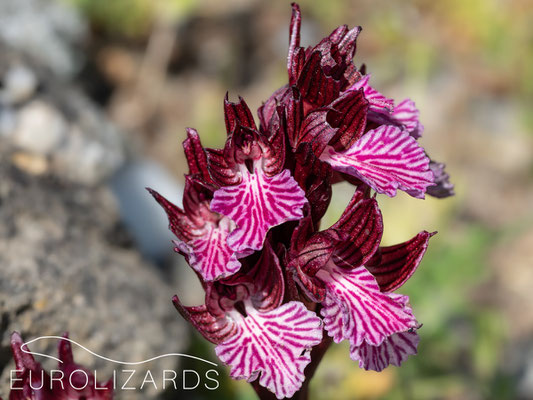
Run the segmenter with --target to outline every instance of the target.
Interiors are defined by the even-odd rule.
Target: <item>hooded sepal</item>
[[[228,135],[232,134],[237,127],[240,126],[248,128],[253,130],[257,130],[252,113],[243,98],[239,96],[239,102],[235,103],[229,101],[229,96],[227,92],[224,101],[224,108],[225,120],[226,128]]]
[[[364,264],[372,257],[380,244],[383,232],[383,228],[382,215],[375,197],[368,197],[362,190],[356,190],[344,212],[339,219],[331,228],[345,233],[347,239],[338,245],[332,256],[335,264],[345,268],[354,268]]]
[[[237,328],[234,322],[225,316],[215,316],[207,309],[206,305],[194,306],[183,306],[177,295],[175,295],[172,299],[173,304],[177,310],[204,338],[213,343],[217,344],[226,340],[232,336],[237,332]]]
[[[189,168],[189,174],[198,176],[205,182],[211,184],[213,183],[209,173],[207,156],[201,142],[198,134],[196,130],[192,128],[187,128],[187,137],[183,143],[184,152],[186,157]]]
[[[374,276],[382,292],[391,292],[396,290],[402,286],[414,273],[418,267],[427,249],[429,240],[436,232],[430,233],[426,231],[422,231],[412,239],[403,243],[387,247],[381,247],[372,259],[366,265],[367,270]]]

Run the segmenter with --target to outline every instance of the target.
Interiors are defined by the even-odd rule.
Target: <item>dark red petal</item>
[[[174,305],[178,312],[199,331],[202,336],[211,342],[217,344],[224,341],[236,333],[237,329],[234,323],[226,318],[217,318],[207,311],[206,305],[188,307],[183,305],[176,294],[172,299]]]
[[[222,186],[228,186],[237,184],[241,181],[240,177],[236,174],[234,169],[235,163],[232,157],[227,157],[223,149],[206,149],[207,158],[208,158],[209,171],[213,181]]]
[[[259,108],[258,111],[258,115],[260,123],[260,131],[263,132],[267,131],[270,121],[270,120],[276,111],[278,106],[286,104],[290,93],[290,88],[286,85],[276,90]]]
[[[255,288],[251,298],[253,304],[256,309],[262,312],[270,311],[281,305],[284,295],[284,287],[285,289],[283,274],[278,257],[272,248],[269,241],[267,240],[263,249],[260,259],[248,274],[254,283]]]
[[[349,238],[338,246],[333,256],[333,260],[336,265],[348,268],[355,268],[367,262],[377,250],[380,243],[383,231],[383,227],[382,216],[375,198],[367,198],[362,191],[356,191],[353,196],[350,202],[338,221],[332,227],[333,229],[344,232]]]
[[[314,153],[319,157],[332,138],[336,135],[339,121],[342,119],[342,115],[337,111],[331,108],[318,108],[318,109],[311,111],[306,117],[303,122],[296,138],[296,147],[303,143],[311,143]]]
[[[283,106],[278,108],[270,120],[268,131],[268,136],[269,146],[264,149],[263,156],[263,170],[267,176],[272,176],[281,172],[284,166],[285,162],[286,136],[287,128]]]
[[[299,135],[302,122],[303,118],[304,118],[303,103],[302,104],[300,93],[296,87],[291,87],[288,93],[285,110],[286,114],[287,128],[287,135],[291,146],[294,152],[296,150],[299,139]]]
[[[301,14],[300,9],[298,4],[292,2],[292,12],[289,33],[289,47],[287,63],[287,68],[289,72],[289,84],[291,85],[295,83],[298,77],[298,74],[295,74],[294,64],[298,64],[297,59],[301,57],[294,54],[299,49],[300,43]]]
[[[324,44],[326,48],[313,51],[303,66],[296,85],[300,91],[303,99],[312,104],[319,107],[329,104],[339,95],[340,89],[343,84],[335,74],[333,67],[328,65],[323,67],[322,63],[327,62],[324,57],[332,50],[327,48],[327,44]],[[329,62],[334,64],[334,61]]]
[[[291,267],[296,267],[309,276],[314,276],[330,259],[338,245],[347,239],[347,235],[343,232],[330,228],[330,229],[316,233],[307,241],[306,245],[291,262]]]
[[[207,157],[203,148],[198,134],[196,130],[191,128],[187,128],[187,139],[183,143],[184,150],[189,168],[189,173],[192,175],[199,175],[205,182],[211,183],[212,181],[208,169]]]
[[[402,286],[413,274],[419,265],[427,249],[429,240],[436,232],[430,233],[423,231],[412,239],[403,243],[392,246],[380,248],[378,252],[367,264],[366,266],[369,271],[375,278],[382,292],[391,292]]]
[[[438,198],[444,198],[455,195],[454,188],[454,184],[451,183],[449,174],[445,170],[445,164],[434,161],[430,159],[429,169],[434,173],[434,178],[435,186],[429,186],[425,192],[429,195]]]
[[[295,169],[295,178],[300,186],[304,188],[307,198],[311,207],[311,216],[316,225],[324,215],[331,201],[332,191],[331,185],[332,171],[331,167],[326,163],[317,158],[311,149],[311,144],[305,143],[299,147],[295,157],[297,161]]]
[[[36,370],[40,367],[40,363],[36,362],[32,355],[22,351],[22,347],[24,342],[21,336],[18,332],[13,332],[11,336],[11,347],[15,364],[17,370]],[[29,347],[24,346],[25,351],[29,351]]]
[[[256,126],[254,121],[253,116],[249,108],[243,98],[239,96],[239,103],[230,102],[228,96],[227,92],[224,101],[224,108],[225,120],[226,128],[228,135],[232,133],[237,126],[241,126],[256,130]]]
[[[60,340],[58,344],[58,353],[59,359],[63,362],[59,364],[59,368],[65,367],[64,366],[69,364],[73,364],[74,362],[71,344],[68,340]],[[64,333],[62,336],[63,338],[68,339],[68,333]]]
[[[188,217],[183,210],[171,202],[154,190],[150,188],[146,188],[150,193],[166,212],[169,222],[169,229],[181,240],[186,242],[190,240],[194,237],[193,230],[198,228]]]
[[[334,136],[328,143],[338,151],[344,150],[348,148],[363,135],[365,129],[369,104],[364,95],[362,90],[356,91],[347,91],[339,98],[333,102],[330,106],[339,112],[340,117],[337,122],[338,129]]]

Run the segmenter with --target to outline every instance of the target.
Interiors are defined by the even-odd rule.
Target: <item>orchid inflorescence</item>
[[[258,110],[259,128],[245,101],[231,102],[226,95],[224,106],[227,139],[223,149],[203,148],[197,131],[187,128],[187,137],[183,144],[189,168],[185,181],[183,208],[178,207],[153,190],[149,190],[169,216],[170,228],[176,237],[175,250],[183,254],[200,279],[205,292],[205,304],[191,307],[183,305],[176,295],[173,299],[175,307],[206,339],[216,344],[216,355],[231,368],[231,377],[251,381],[259,395],[267,388],[280,399],[293,396],[312,375],[330,342],[350,341],[350,357],[365,369],[380,371],[391,364],[398,366],[417,351],[419,323],[414,316],[407,296],[395,293],[417,269],[433,234],[423,231],[410,240],[394,246],[379,247],[383,231],[382,217],[376,197],[378,193],[393,197],[399,189],[416,198],[424,198],[425,194],[441,197],[452,195],[453,189],[442,164],[431,161],[417,141],[423,131],[414,102],[407,99],[396,104],[370,85],[370,75],[353,63],[360,28],[339,27],[314,47],[300,48],[301,13],[298,5],[293,3],[288,56],[288,84],[277,90]],[[328,229],[320,230],[320,222],[332,199],[332,184],[346,180],[355,187],[355,193],[339,220]]]
[[[62,335],[64,339],[59,341],[58,348],[58,368],[50,374],[44,370],[41,364],[35,360],[30,350],[18,332],[13,332],[11,338],[11,347],[16,368],[11,375],[11,379],[9,400],[113,400],[114,379],[110,379],[105,383],[97,382],[94,374],[90,371],[74,362],[71,344],[66,333]]]

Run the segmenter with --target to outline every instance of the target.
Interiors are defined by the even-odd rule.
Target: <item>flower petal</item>
[[[395,333],[408,331],[409,329],[419,327],[411,311],[406,310],[406,306],[390,295],[381,293],[375,280],[365,267],[361,267],[351,270],[344,270],[330,263],[327,267],[319,270],[316,276],[324,282],[327,294],[321,312],[324,318],[325,328],[337,342],[341,337],[339,332],[342,332],[342,338],[349,340],[352,346],[359,346],[365,341],[369,344],[376,346],[381,344],[385,339]],[[339,310],[341,311],[342,319],[338,317]]]
[[[347,207],[339,219],[331,228],[341,231],[347,234],[347,238],[342,244],[338,245],[333,255],[333,260],[336,265],[349,268],[357,267],[365,263],[370,259],[378,248],[383,234],[383,225],[381,212],[375,198],[367,198],[362,191],[356,191]]]
[[[402,362],[406,361],[409,355],[413,355],[417,354],[417,349],[420,338],[417,333],[408,331],[394,334],[385,339],[379,346],[374,346],[365,342],[359,346],[351,346],[350,351],[350,357],[355,361],[359,361],[359,367],[368,370],[381,371],[391,364],[396,366],[400,366]]]
[[[348,91],[357,91],[363,88],[364,96],[369,103],[371,110],[378,113],[384,112],[388,113],[393,111],[394,107],[394,100],[386,97],[371,86],[369,84],[370,75],[364,75],[363,77],[349,88]]]
[[[177,295],[175,295],[172,299],[174,306],[181,315],[198,330],[201,335],[209,341],[216,344],[220,343],[231,337],[237,332],[237,328],[234,322],[225,317],[217,317],[210,313],[205,305],[191,307],[182,305]]]
[[[397,122],[405,127],[405,129],[409,132],[411,136],[417,139],[422,136],[424,128],[419,121],[419,111],[416,107],[414,102],[409,99],[405,99],[393,108],[392,118]]]
[[[406,191],[414,197],[423,198],[427,187],[433,184],[433,174],[429,168],[429,160],[425,155],[423,148],[405,131],[393,126],[383,126],[368,132],[350,148],[342,153],[338,153],[331,147],[327,147],[320,159],[329,163],[334,169],[354,176],[362,180],[379,193],[384,193],[391,197],[395,196],[397,188]]]
[[[303,215],[302,208],[307,201],[303,191],[292,177],[289,170],[285,170],[275,176],[269,177],[257,168],[254,174],[246,172],[242,174],[242,181],[239,185],[223,187],[215,192],[211,205],[211,209],[229,217],[236,223],[237,227],[228,237],[228,244],[235,251],[240,253],[250,249],[255,250],[261,249],[268,230],[272,227],[283,223],[287,221],[300,219]]]
[[[374,276],[382,292],[391,292],[399,288],[413,275],[420,263],[427,249],[429,240],[436,232],[430,233],[424,230],[412,239],[403,243],[392,246],[380,248],[375,256],[376,262],[370,260],[366,265],[367,270]]]
[[[227,239],[234,225],[228,218],[222,218],[217,225],[213,224],[206,224],[202,235],[187,242],[176,240],[175,244],[180,251],[188,256],[188,261],[191,267],[200,274],[205,281],[210,281],[220,279],[232,275],[241,268],[241,264],[238,260],[234,251],[228,246]]]
[[[245,379],[249,382],[259,379],[258,383],[274,393],[278,399],[292,396],[301,386],[305,378],[304,369],[310,361],[309,349],[320,343],[322,336],[321,320],[316,314],[306,309],[303,303],[292,301],[266,313],[262,313],[247,307],[247,316],[236,323],[238,329],[236,334],[216,347],[216,354],[223,362],[231,366],[230,376],[235,379]]]
[[[281,305],[285,291],[285,286],[283,274],[278,257],[272,248],[268,240],[262,251],[261,257],[254,267],[248,273],[255,287],[251,297],[252,303],[256,309],[262,312],[270,311]]]
[[[227,92],[224,101],[224,106],[225,120],[226,128],[228,135],[232,133],[237,126],[241,126],[255,130],[256,130],[256,126],[254,121],[253,116],[249,108],[243,98],[239,96],[239,102],[235,103],[229,101],[229,96]]]
[[[362,136],[366,126],[369,103],[361,90],[355,91],[347,91],[332,103],[328,106],[339,112],[339,117],[337,122],[338,130],[330,141],[329,145],[340,151],[348,148]]]
[[[450,182],[450,178],[449,174],[445,170],[445,164],[437,162],[430,160],[430,168],[434,174],[435,186],[430,186],[427,190],[427,194],[433,197],[440,198],[444,198],[455,195],[454,190],[454,185]]]
[[[192,175],[199,175],[206,183],[212,183],[208,168],[207,156],[201,142],[198,134],[196,130],[191,128],[187,128],[187,139],[183,143],[184,150],[189,168],[189,173]]]
[[[298,66],[300,56],[295,54],[300,46],[301,11],[298,4],[292,2],[292,12],[290,24],[289,35],[289,48],[287,60],[287,67],[289,74],[289,84],[292,85],[295,83],[300,71],[298,69],[295,65]]]

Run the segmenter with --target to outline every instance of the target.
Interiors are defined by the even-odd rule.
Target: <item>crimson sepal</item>
[[[208,311],[206,305],[194,306],[183,306],[177,295],[175,295],[172,299],[173,304],[179,313],[190,323],[194,326],[202,336],[214,344],[218,344],[226,340],[237,332],[237,327],[232,321],[225,317],[216,317]]]
[[[265,132],[268,128],[272,116],[273,116],[278,106],[281,105],[286,104],[288,98],[290,94],[291,89],[287,84],[274,92],[258,109],[258,115],[260,123],[260,131]]]
[[[76,399],[99,400],[111,400],[113,397],[113,379],[111,378],[107,383],[103,385],[97,382],[94,376],[90,371],[75,363],[72,352],[71,343],[67,340],[60,340],[58,345],[59,365],[59,369],[65,374],[62,380],[53,382],[54,398],[59,400]],[[85,371],[86,377],[74,372],[78,370]],[[63,337],[68,340],[68,333],[64,333]]]
[[[269,146],[265,147],[263,157],[264,158],[263,169],[266,175],[271,176],[275,175],[281,172],[284,166],[285,160],[287,126],[285,116],[284,108],[280,106],[276,110],[271,119],[267,130]]]
[[[374,276],[382,292],[391,292],[396,290],[404,284],[414,273],[418,267],[427,249],[429,240],[436,232],[430,233],[426,231],[422,231],[412,239],[403,243],[392,246],[385,247],[381,247],[367,264],[366,267],[370,273]]]
[[[348,91],[344,93],[328,106],[339,112],[339,117],[336,124],[338,128],[335,134],[328,143],[338,151],[344,150],[348,148],[363,135],[366,125],[367,115],[369,108],[369,103],[365,98],[363,89],[353,91]]]
[[[36,362],[32,355],[22,351],[22,346],[24,345],[24,341],[18,332],[13,332],[11,336],[11,347],[16,369],[16,380],[14,380],[8,400],[52,400],[54,399],[50,384],[50,377],[48,373],[42,369],[40,363]],[[29,350],[26,345],[25,350]],[[31,389],[34,388],[41,388],[39,389]]]
[[[305,190],[306,196],[311,206],[311,216],[316,226],[326,212],[331,200],[332,194],[331,180],[332,176],[332,168],[326,163],[317,158],[313,152],[309,143],[303,143],[298,149],[295,155],[296,161],[295,174],[295,178],[299,185]]]
[[[245,127],[253,130],[257,130],[252,113],[243,98],[239,96],[239,102],[235,103],[229,101],[228,93],[227,92],[224,101],[224,107],[225,121],[227,133],[229,135],[233,133],[237,126]]]
[[[287,67],[289,75],[289,84],[291,85],[295,84],[300,72],[303,59],[303,53],[300,47],[301,12],[298,4],[292,2],[292,12],[289,31],[289,46],[287,62]]]
[[[426,191],[427,194],[433,197],[440,198],[444,198],[455,195],[454,188],[454,184],[451,183],[449,174],[445,170],[445,164],[434,161],[430,159],[429,168],[434,173],[434,178],[435,186],[429,186]]]
[[[13,383],[8,400],[62,400],[83,398],[89,400],[111,400],[113,396],[113,380],[111,379],[104,385],[97,383],[94,376],[91,372],[75,363],[70,344],[68,340],[61,340],[58,345],[59,363],[59,370],[63,372],[63,378],[54,377],[53,381],[50,376],[42,367],[40,363],[36,362],[32,355],[26,352],[30,349],[24,345],[23,339],[18,332],[13,332],[11,339],[11,346],[15,362],[17,379]],[[82,374],[74,373],[77,369],[85,372],[86,377],[82,377]],[[68,334],[63,334],[64,339],[68,339]],[[21,349],[25,346],[25,351]]]
[[[183,210],[171,202],[154,190],[150,188],[146,188],[150,193],[166,212],[169,222],[169,228],[181,241],[187,242],[195,237],[194,231],[197,227],[196,225]]]
[[[337,246],[335,253],[333,255],[333,260],[336,265],[347,268],[355,268],[366,263],[371,258],[378,248],[383,234],[383,226],[382,215],[377,202],[375,198],[369,198],[361,191],[357,190],[340,218],[331,228],[344,232],[347,236],[347,240]]]
[[[267,240],[258,261],[252,269],[247,274],[251,279],[254,284],[254,290],[251,296],[252,303],[257,310],[263,312],[270,311],[280,306],[283,300],[285,287],[283,273],[280,264],[280,260],[272,248],[269,240]]]
[[[196,130],[192,128],[187,128],[187,139],[184,140],[183,145],[184,151],[189,168],[189,174],[199,176],[204,181],[208,183],[213,183],[209,173],[208,166],[207,156],[201,142],[198,134]]]
[[[234,185],[240,183],[241,178],[239,176],[236,172],[236,164],[233,158],[228,158],[225,149],[208,149],[206,151],[210,175],[217,184],[224,186]]]

